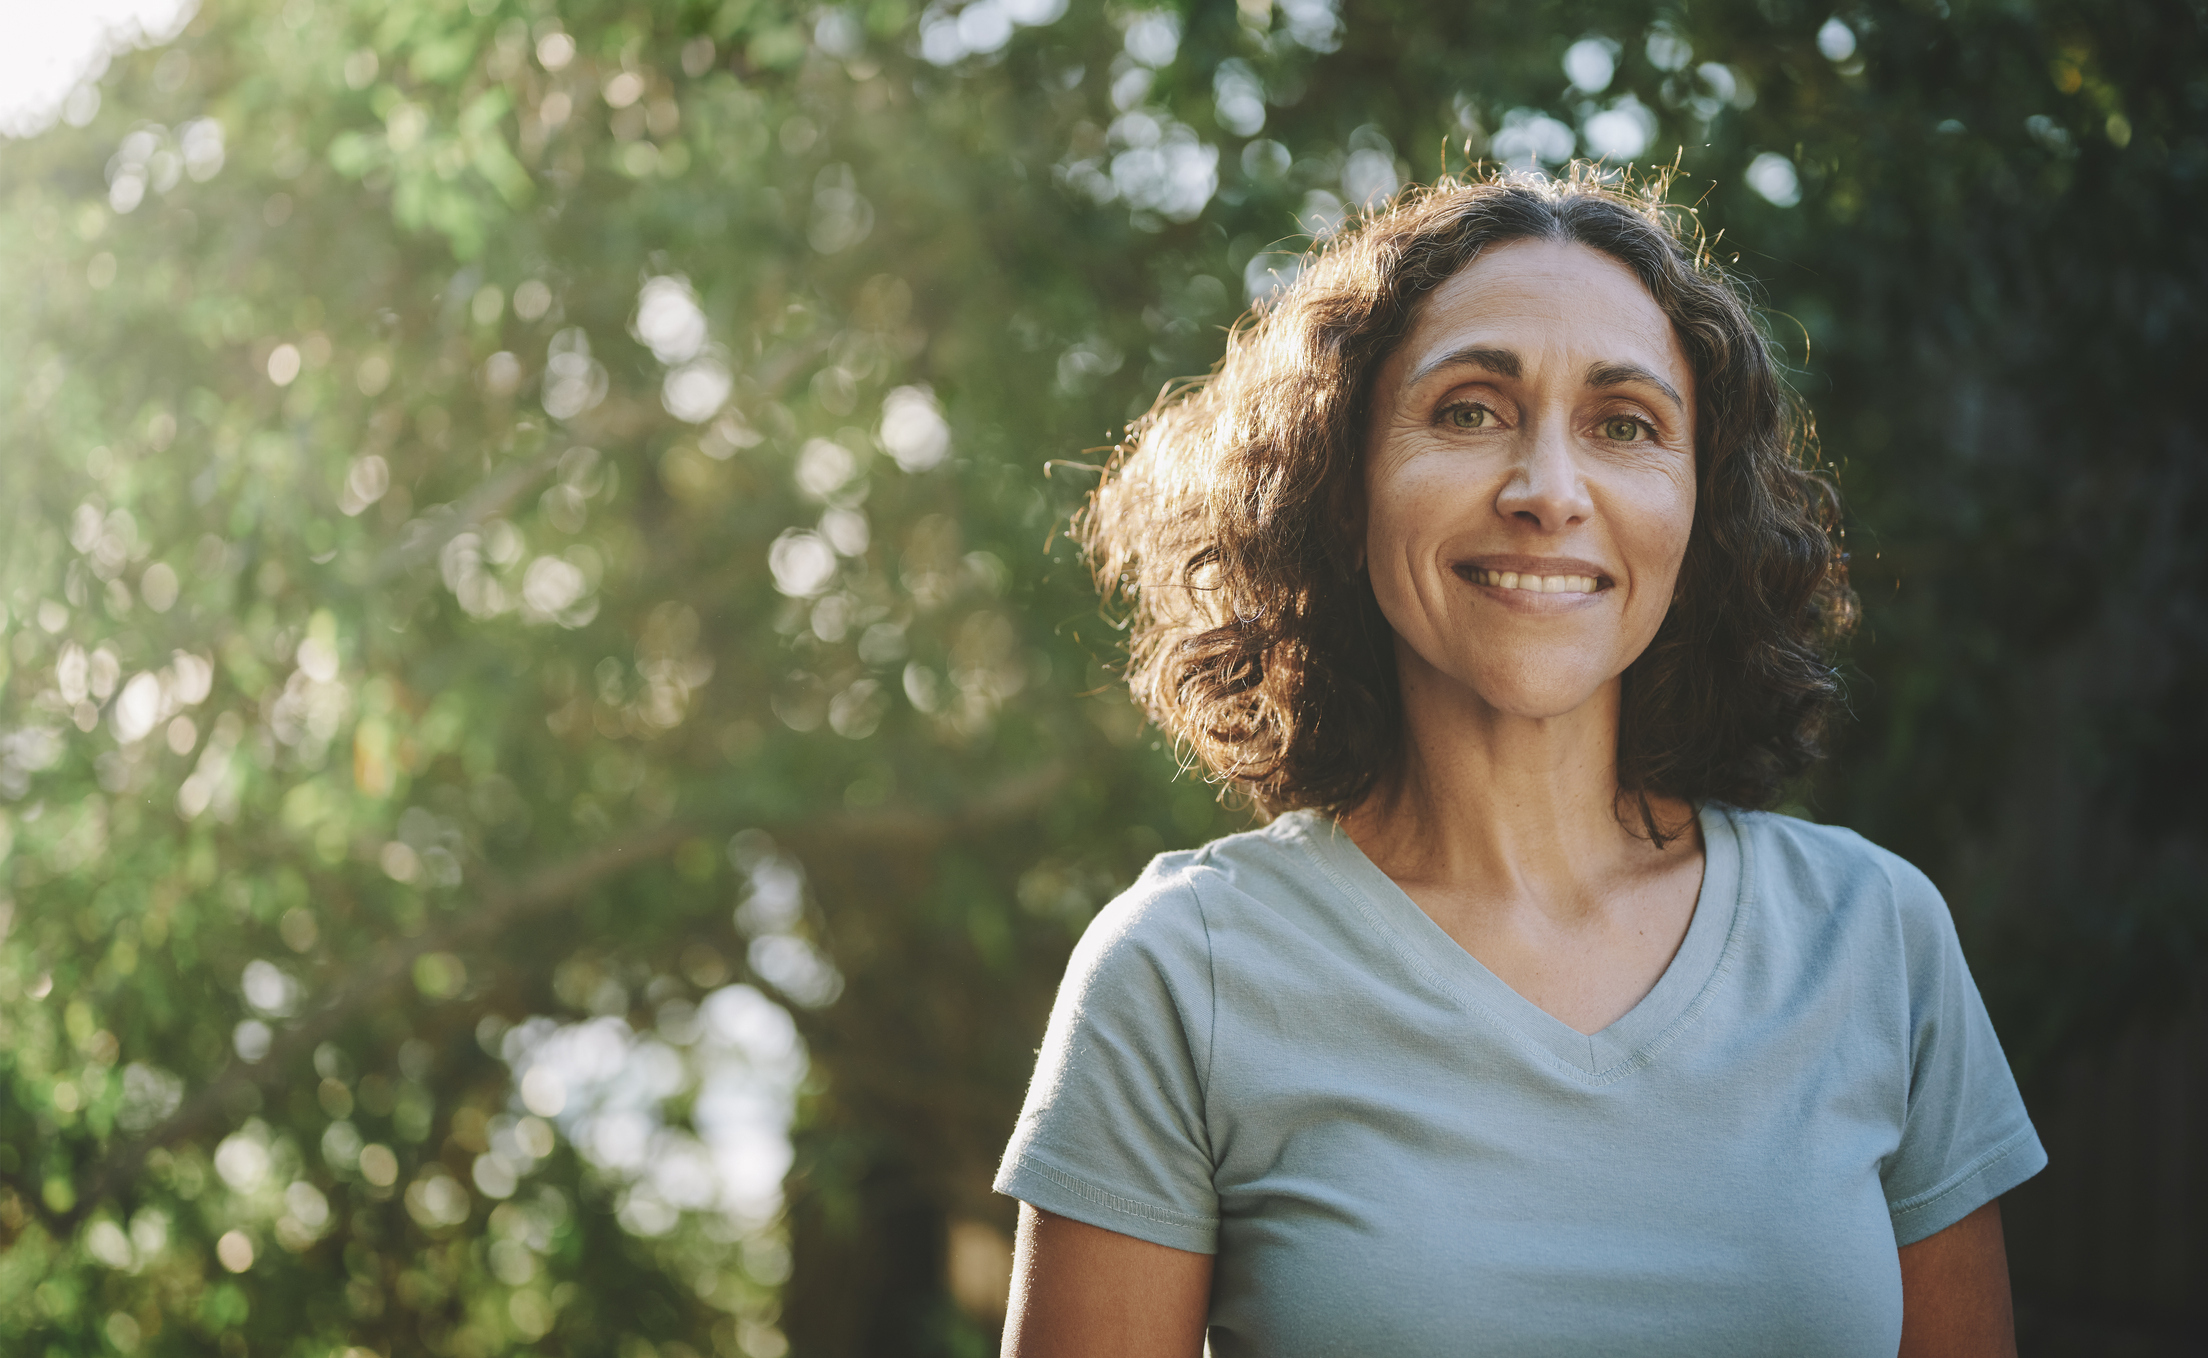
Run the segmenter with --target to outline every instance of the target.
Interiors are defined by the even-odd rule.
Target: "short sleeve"
[[[1162,1245],[1198,1253],[1215,1253],[1218,1215],[1203,1099],[1212,1017],[1211,959],[1200,904],[1190,884],[1157,867],[1096,917],[1075,950],[1054,1005],[1029,1093],[993,1187],[1040,1209]]]
[[[1908,1245],[1939,1232],[2039,1172],[2048,1162],[1964,958],[1947,908],[1928,878],[1897,859],[1890,866],[1907,957],[1910,1015],[1910,1045],[1906,1109],[1900,1144],[1883,1167],[1882,1178],[1898,1245]]]

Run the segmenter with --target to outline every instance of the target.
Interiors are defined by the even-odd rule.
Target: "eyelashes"
[[[1493,428],[1500,420],[1491,408],[1477,402],[1457,402],[1443,407],[1437,414],[1436,422],[1447,427],[1467,430]]]
[[[1592,427],[1601,438],[1618,443],[1661,443],[1663,432],[1653,421],[1643,415],[1631,413],[1615,413],[1601,416]],[[1501,416],[1490,406],[1482,402],[1458,401],[1441,406],[1434,414],[1433,423],[1439,427],[1467,432],[1494,429],[1502,425]]]

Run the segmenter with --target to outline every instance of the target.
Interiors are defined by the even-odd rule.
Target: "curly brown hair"
[[[1346,811],[1369,794],[1400,748],[1402,718],[1392,638],[1356,552],[1367,405],[1374,373],[1409,330],[1423,299],[1489,247],[1523,239],[1582,244],[1629,266],[1673,323],[1697,382],[1697,508],[1675,603],[1647,650],[1625,671],[1617,760],[1618,784],[1649,833],[1661,841],[1651,796],[1765,807],[1820,754],[1820,733],[1838,690],[1828,650],[1855,621],[1831,482],[1810,468],[1810,430],[1779,374],[1745,290],[1710,257],[1689,214],[1666,205],[1664,181],[1623,188],[1578,169],[1557,181],[1519,174],[1412,189],[1316,248],[1292,283],[1231,331],[1224,358],[1208,379],[1168,389],[1130,431],[1073,527],[1109,609],[1123,609],[1129,633],[1126,675],[1137,702],[1214,778],[1270,814],[1299,807]]]

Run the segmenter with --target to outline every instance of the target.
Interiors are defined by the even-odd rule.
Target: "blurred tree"
[[[991,1348],[1010,1212],[986,1191],[1065,952],[1090,913],[1154,851],[1236,826],[1108,688],[1113,636],[1055,531],[1123,422],[1218,356],[1221,330],[1348,210],[1471,161],[1665,163],[1719,245],[1763,283],[1849,499],[1869,628],[1855,658],[1857,722],[1804,804],[1915,857],[1946,886],[2024,1072],[2193,982],[2203,958],[2201,754],[2203,441],[2186,383],[2202,335],[2207,96],[2198,5],[1890,3],[1826,13],[1786,1],[1444,8],[1305,0],[1074,12],[1057,0],[848,6],[289,0],[209,6],[173,46],[128,56],[62,128],[0,148],[0,499],[10,515],[0,570],[0,1346],[29,1353],[973,1353]]]

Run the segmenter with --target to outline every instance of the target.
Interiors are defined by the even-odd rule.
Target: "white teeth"
[[[1474,573],[1479,583],[1506,589],[1538,593],[1595,592],[1600,584],[1598,578],[1580,575],[1564,575],[1544,576],[1505,571],[1478,570]]]

